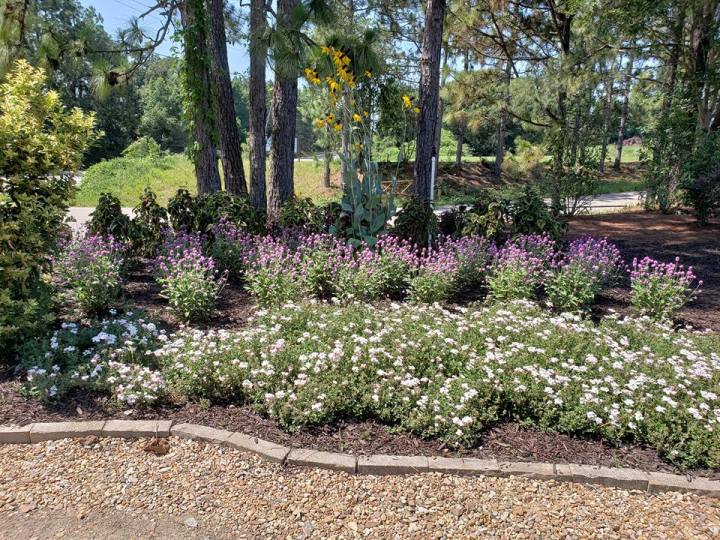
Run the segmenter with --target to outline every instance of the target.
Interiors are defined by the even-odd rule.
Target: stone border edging
[[[253,453],[268,461],[295,466],[309,466],[356,474],[388,475],[433,472],[460,475],[480,475],[501,477],[520,476],[534,479],[581,483],[654,493],[668,491],[675,491],[720,498],[720,481],[698,477],[689,480],[687,476],[625,468],[614,468],[576,464],[560,464],[533,462],[508,462],[491,459],[380,455],[360,456],[300,448],[292,448],[240,433],[195,424],[183,423],[176,424],[168,420],[102,420],[95,421],[35,423],[20,427],[0,426],[0,444],[27,444],[67,438],[79,438],[91,436],[125,438],[166,438],[171,436],[202,441]]]

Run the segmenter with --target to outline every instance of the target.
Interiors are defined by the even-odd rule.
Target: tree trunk
[[[419,103],[420,109],[416,142],[415,175],[414,195],[419,201],[430,201],[431,195],[432,156],[437,156],[438,150],[435,146],[436,125],[438,120],[439,83],[440,57],[442,44],[443,26],[446,4],[445,0],[428,0],[425,19],[421,57],[421,66],[419,96]]]
[[[276,219],[283,203],[294,195],[294,144],[296,124],[298,91],[297,66],[280,66],[276,58],[276,74],[272,102],[271,152],[270,183],[268,206],[268,215],[270,220]],[[277,24],[284,28],[290,28],[292,23],[292,13],[298,4],[298,0],[277,0]]]
[[[227,53],[223,0],[207,0],[209,23],[209,47],[211,54],[211,73],[214,90],[213,95],[215,107],[215,114],[223,167],[225,189],[234,195],[247,194],[247,188],[242,159],[240,138],[236,120],[235,109]]]
[[[465,125],[463,124],[460,128],[456,147],[455,160],[455,165],[458,169],[461,167],[462,163],[463,146],[465,138]],[[469,70],[469,54],[468,50],[465,50],[464,55],[464,71],[466,74]]]
[[[692,51],[691,60],[691,86],[695,103],[697,120],[695,146],[699,144],[704,136],[709,132],[712,121],[709,111],[709,98],[710,92],[708,82],[709,74],[713,69],[710,53],[713,46],[715,36],[717,31],[715,18],[718,7],[717,0],[704,0],[694,3],[690,41]]]
[[[184,30],[185,80],[186,92],[190,94],[193,130],[196,147],[194,154],[194,166],[196,175],[198,195],[220,191],[220,180],[215,145],[213,139],[213,127],[209,96],[211,92],[207,44],[207,19],[202,0],[185,0],[181,5],[181,17]]]
[[[557,20],[556,25],[559,38],[560,52],[560,69],[558,77],[559,87],[558,86],[557,105],[558,109],[555,121],[557,126],[561,131],[555,151],[554,164],[556,170],[562,170],[567,142],[568,118],[567,110],[568,88],[569,79],[571,75],[568,71],[568,66],[571,44],[573,15],[558,11],[553,7],[553,17]],[[560,202],[556,197],[552,204],[554,210],[559,207]]]
[[[323,182],[323,188],[330,188],[331,184],[330,179],[331,181],[331,153],[329,149],[325,149],[324,154],[324,159]]]
[[[631,53],[628,59],[628,63],[624,77],[623,86],[623,97],[618,135],[616,145],[616,154],[613,168],[616,172],[620,170],[622,152],[629,106],[629,101],[630,83],[634,61],[634,57]]]
[[[673,34],[673,42],[668,63],[669,67],[668,79],[665,92],[663,96],[660,119],[658,123],[659,127],[659,132],[657,138],[657,142],[653,150],[653,162],[657,164],[661,163],[663,150],[667,141],[667,125],[676,85],[678,64],[680,56],[680,51],[683,44],[683,39],[685,23],[685,11],[683,5],[679,11]]]
[[[435,128],[435,141],[434,146],[437,151],[437,162],[439,167],[441,145],[442,141],[442,125],[444,113],[444,103],[438,94],[438,109],[437,122]],[[449,51],[448,47],[444,47],[442,66],[446,66],[448,61]],[[443,74],[442,79],[439,84],[441,89],[446,84],[447,76],[447,72]]]
[[[599,172],[604,173],[607,155],[609,128],[610,115],[614,94],[614,82],[613,67],[611,64],[611,67],[606,84],[607,84],[606,98],[603,107],[603,120],[602,137],[600,158],[599,167]]]
[[[249,93],[249,127],[250,181],[250,196],[251,202],[256,209],[263,212],[267,210],[266,177],[266,133],[267,111],[266,65],[267,47],[264,40],[264,34],[266,27],[266,0],[251,0],[250,13],[250,70]]]
[[[496,155],[494,171],[496,178],[500,179],[502,172],[502,165],[504,160],[505,150],[505,143],[507,120],[510,97],[510,84],[512,73],[512,60],[507,58],[504,74],[503,107],[499,116],[496,133]]]

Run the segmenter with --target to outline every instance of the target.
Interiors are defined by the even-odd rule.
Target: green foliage
[[[554,238],[558,238],[563,230],[564,226],[559,220],[551,215],[540,193],[536,190],[529,186],[525,186],[519,194],[511,201],[511,212],[510,217],[512,224],[514,235],[523,234],[528,234],[547,233]]]
[[[119,240],[128,240],[130,232],[130,219],[127,215],[123,214],[119,199],[108,193],[102,193],[95,209],[90,215],[90,219],[87,226],[90,233],[102,236],[107,236],[111,235]]]
[[[552,306],[563,312],[581,312],[587,310],[594,300],[598,288],[596,283],[589,277],[586,269],[579,265],[571,264],[552,274],[550,279],[545,284],[545,291]]]
[[[158,158],[161,154],[161,149],[157,142],[151,137],[143,136],[131,143],[122,153],[123,156],[133,158]]]
[[[141,256],[150,257],[154,256],[163,242],[165,232],[168,227],[167,218],[167,211],[157,203],[157,195],[147,187],[143,193],[140,202],[133,210],[133,216],[130,227],[130,237],[133,251]]]
[[[477,197],[475,205],[464,215],[463,235],[479,235],[494,239],[502,239],[523,234],[537,234],[546,232],[554,238],[558,238],[566,225],[550,213],[540,193],[528,184],[520,189],[513,188],[501,191],[486,191]]]
[[[409,299],[414,302],[430,304],[438,302],[446,302],[451,299],[456,290],[456,278],[451,272],[427,272],[421,271],[411,279],[409,289]]]
[[[158,195],[159,201],[166,201],[176,193],[178,189],[194,189],[196,182],[193,165],[184,155],[174,154],[169,156],[140,158],[120,157],[101,162],[91,166],[84,173],[74,204],[80,206],[96,206],[101,193],[109,193],[118,198],[123,207],[133,207],[142,195],[145,188],[149,188]]]
[[[157,141],[161,148],[170,152],[182,152],[186,147],[188,140],[188,128],[182,114],[182,90],[179,78],[177,60],[172,58],[154,60],[148,67],[144,83],[140,90],[140,94],[142,105],[142,113],[138,130],[140,135]]]
[[[534,145],[521,137],[515,138],[515,152],[507,152],[503,164],[503,171],[510,177],[516,180],[539,179],[543,169],[543,164],[546,158],[546,151],[544,147],[540,145]]]
[[[177,231],[182,230],[204,234],[211,233],[213,226],[222,220],[226,220],[232,224],[250,233],[259,233],[263,231],[265,221],[264,214],[255,210],[246,196],[237,196],[224,191],[193,197],[188,190],[181,189],[168,201],[168,213],[173,229]]]
[[[282,229],[289,228],[296,228],[315,233],[324,232],[326,225],[326,221],[323,209],[315,205],[310,198],[299,198],[294,196],[283,203],[278,216],[277,222],[277,226]]]
[[[720,209],[720,170],[713,175],[704,176],[691,181],[686,181],[683,186],[685,194],[685,199],[694,209],[697,218],[701,225],[707,224],[709,218],[712,214]]]
[[[50,269],[50,256],[56,248],[56,244],[74,187],[74,180],[66,171],[77,169],[85,151],[100,135],[94,128],[94,115],[82,113],[79,109],[66,110],[57,94],[46,90],[44,73],[19,60],[0,89],[0,170],[0,350],[6,351],[5,359],[11,361],[15,346],[44,329],[52,318],[51,291],[45,275]]]
[[[174,231],[179,231],[183,230],[189,232],[197,230],[196,225],[197,201],[187,189],[179,189],[175,195],[168,201],[167,210],[171,225]]]
[[[341,204],[342,211],[335,224],[331,227],[330,232],[346,238],[350,244],[356,247],[364,243],[371,247],[375,245],[379,236],[386,232],[386,225],[395,212],[392,193],[384,194],[377,164],[371,163],[368,170],[363,174],[362,179],[358,177],[354,161],[350,160],[344,179],[344,192]]]
[[[544,188],[551,200],[552,211],[556,215],[572,216],[584,210],[589,196],[596,194],[598,187],[598,180],[597,173],[589,168],[581,166],[571,167],[553,168],[543,180]]]
[[[437,236],[439,231],[438,220],[430,203],[426,201],[421,201],[411,198],[401,209],[398,213],[392,230],[395,235],[419,247],[427,247]]]
[[[70,304],[75,306],[88,316],[102,315],[115,305],[122,293],[122,273],[124,264],[125,246],[111,237],[105,238],[94,234],[83,238],[75,238],[64,246],[54,262],[54,273],[59,284],[63,287],[64,297]]]

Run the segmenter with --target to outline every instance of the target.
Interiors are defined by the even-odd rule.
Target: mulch
[[[20,392],[20,381],[10,375],[0,373],[0,424],[24,424],[41,421],[85,420],[118,418],[129,419],[171,419],[177,422],[190,422],[241,432],[285,445],[358,454],[434,455],[494,458],[517,461],[571,462],[595,465],[632,467],[649,471],[679,471],[676,467],[662,459],[650,448],[625,444],[614,446],[601,441],[548,432],[514,422],[505,422],[488,429],[475,447],[458,450],[445,447],[438,441],[425,440],[370,420],[352,420],[291,433],[284,432],[273,420],[258,414],[247,406],[188,403],[165,403],[148,410],[124,411],[102,396],[82,394],[71,396],[56,404],[45,404],[23,397]],[[720,331],[720,223],[716,220],[706,227],[698,227],[692,217],[680,215],[667,216],[653,213],[628,213],[574,218],[569,225],[568,237],[572,238],[585,234],[608,237],[617,243],[628,263],[635,257],[649,256],[670,262],[678,255],[683,263],[691,265],[704,282],[703,292],[695,303],[684,309],[678,322]],[[180,325],[169,312],[147,265],[142,264],[131,270],[126,289],[127,305],[138,306],[173,329]],[[248,296],[239,284],[228,284],[213,319],[205,326],[220,328],[241,328],[254,309]],[[626,283],[605,293],[594,310],[594,315],[599,316],[612,310],[630,314],[628,292]],[[720,470],[696,470],[689,473],[720,479]]]
[[[699,226],[692,215],[667,215],[651,212],[581,216],[575,218],[569,223],[568,239],[583,235],[605,236],[617,244],[628,265],[635,258],[651,257],[664,262],[672,262],[677,256],[685,266],[692,266],[696,275],[703,281],[702,291],[697,299],[682,310],[677,322],[681,324],[689,324],[696,328],[720,331],[720,220],[714,219],[706,226]],[[629,304],[629,279],[617,287],[604,292],[592,310],[599,316],[605,314],[611,309],[624,314],[633,314]]]
[[[83,394],[71,396],[59,403],[45,404],[24,397],[19,393],[20,381],[6,380],[0,383],[0,424],[25,425],[34,422],[113,419],[171,419],[177,423],[186,422],[239,432],[288,446],[361,455],[377,454],[488,458],[511,461],[530,461],[628,467],[649,471],[678,472],[720,479],[720,470],[683,470],[664,460],[651,448],[625,444],[613,446],[601,441],[548,432],[514,422],[503,422],[487,430],[474,448],[450,449],[437,440],[426,440],[371,420],[350,420],[289,433],[282,430],[275,421],[256,413],[250,406],[222,405],[206,405],[195,403],[162,404],[150,409],[126,411],[112,404],[106,397]]]

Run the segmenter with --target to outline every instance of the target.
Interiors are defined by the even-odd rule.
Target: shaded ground
[[[141,309],[155,319],[163,322],[171,328],[176,329],[182,324],[169,310],[166,300],[160,296],[161,288],[154,278],[149,261],[140,261],[137,265],[129,270],[124,288],[125,296],[125,301],[128,306]],[[228,282],[223,290],[210,320],[200,327],[211,327],[232,329],[242,327],[255,308],[248,294],[243,288],[241,284]]]
[[[641,258],[649,256],[664,262],[672,262],[677,256],[685,266],[692,266],[696,274],[703,282],[702,291],[697,300],[682,310],[679,322],[688,322],[696,327],[720,331],[720,220],[712,220],[708,226],[700,227],[692,215],[666,215],[648,212],[605,215],[581,216],[572,220],[568,233],[569,239],[584,234],[608,237],[616,243],[627,263],[631,263],[634,257]],[[599,314],[611,309],[628,313],[629,291],[627,282],[604,293],[595,309]]]
[[[22,511],[0,512],[0,540],[67,538],[73,540],[125,539],[129,540],[182,538],[188,540],[195,540],[221,538],[221,533],[210,529],[211,524],[205,524],[200,531],[184,524],[181,519],[155,513],[148,515],[146,511],[124,511],[109,509],[88,514],[74,509],[59,509],[53,510],[32,508],[25,506]]]

